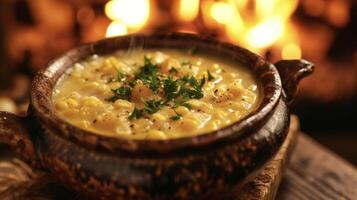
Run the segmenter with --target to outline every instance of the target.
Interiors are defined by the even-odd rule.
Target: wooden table
[[[248,186],[238,195],[237,199],[251,200],[262,199],[269,200],[275,198],[279,200],[337,200],[344,199],[357,200],[357,172],[356,168],[313,140],[309,137],[302,133],[298,134],[298,119],[293,117],[293,122],[291,126],[295,134],[289,134],[287,141],[292,141],[289,143],[295,143],[295,148],[285,142],[282,149],[261,174],[262,175],[246,185]],[[66,189],[54,182],[46,176],[40,176],[36,174],[23,163],[16,159],[6,158],[8,160],[0,159],[0,200],[15,199],[81,199],[78,195]],[[286,158],[291,158],[288,162]],[[7,183],[11,187],[6,187]],[[285,168],[284,172],[281,170]]]
[[[344,199],[357,200],[357,172],[356,168],[329,150],[322,146],[312,139],[304,134],[299,134],[297,141],[297,145],[288,164],[282,181],[277,194],[277,199],[282,200],[306,199],[309,200],[340,200]],[[356,151],[357,149],[357,142],[356,144]]]

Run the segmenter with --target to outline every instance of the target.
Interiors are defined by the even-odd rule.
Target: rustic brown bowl
[[[4,112],[0,112],[0,141],[8,144],[13,147],[18,157],[29,163],[32,167],[47,171],[65,185],[87,196],[102,199],[220,199],[233,193],[243,183],[252,178],[277,151],[285,139],[289,123],[289,106],[296,94],[298,81],[313,71],[313,64],[303,60],[283,60],[273,65],[257,55],[237,46],[190,34],[175,33],[171,34],[132,35],[107,39],[75,48],[52,62],[34,78],[31,94],[31,103],[28,116],[23,118]],[[187,49],[193,46],[208,52],[230,59],[247,67],[255,75],[262,86],[262,101],[258,109],[242,120],[219,130],[193,137],[167,140],[131,140],[101,136],[73,126],[56,116],[51,99],[53,87],[64,71],[78,62],[93,54],[101,55],[128,48],[133,45],[145,48],[168,48]]]

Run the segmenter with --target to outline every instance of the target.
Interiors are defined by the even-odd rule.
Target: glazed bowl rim
[[[45,125],[51,127],[57,135],[74,142],[79,145],[94,150],[103,150],[107,152],[119,154],[141,154],[145,152],[151,152],[168,153],[191,148],[197,148],[204,147],[241,138],[248,135],[244,134],[248,129],[261,124],[269,115],[276,105],[281,96],[282,90],[281,80],[278,72],[274,65],[257,55],[244,48],[224,42],[218,41],[210,37],[206,37],[185,33],[159,33],[150,35],[140,34],[134,34],[110,38],[91,43],[85,44],[70,50],[49,63],[44,69],[39,71],[35,77],[32,85],[31,94],[31,100],[32,112],[39,121],[41,126]],[[235,55],[242,54],[255,61],[255,65],[265,66],[267,73],[266,77],[272,82],[271,94],[268,98],[266,93],[261,93],[263,99],[258,108],[242,119],[220,129],[206,133],[189,137],[185,137],[166,140],[137,140],[106,136],[100,135],[93,132],[82,129],[67,122],[59,117],[55,112],[52,100],[52,91],[59,78],[69,67],[63,67],[69,64],[71,65],[91,55],[96,54],[102,55],[125,49],[117,44],[126,43],[132,39],[146,42],[158,40],[160,44],[157,46],[165,47],[167,41],[186,41],[195,42],[200,45],[206,45],[221,52],[223,55],[228,56],[228,52]],[[251,73],[253,71],[249,65],[247,67]],[[78,60],[78,56],[86,55]],[[61,74],[54,78],[56,73]],[[261,83],[262,79],[256,78]],[[184,44],[182,45],[188,47],[188,45]],[[104,54],[102,48],[104,48]]]

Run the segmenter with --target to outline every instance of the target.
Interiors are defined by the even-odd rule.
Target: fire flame
[[[214,2],[212,5],[212,9],[221,4],[225,4],[225,10],[221,9],[220,15],[211,13],[213,19],[220,23],[224,21],[223,25],[225,25],[227,37],[232,41],[236,43],[242,44],[258,52],[278,42],[285,35],[286,31],[285,31],[291,15],[296,9],[298,1],[296,0],[254,0],[255,8],[252,14],[247,11],[248,0],[238,3],[239,1],[230,0],[227,2]],[[241,16],[250,16],[243,20]],[[227,13],[234,13],[227,17]],[[223,18],[228,18],[228,20],[224,20]]]
[[[212,18],[218,22],[218,23],[225,24],[229,23],[229,20],[232,20],[233,16],[233,9],[228,3],[222,2],[214,2],[216,3],[212,4],[210,11]]]
[[[209,28],[219,30],[219,34],[222,35],[232,42],[240,44],[260,53],[277,43],[282,50],[281,55],[284,58],[299,58],[301,55],[301,49],[296,40],[290,33],[290,17],[297,8],[298,0],[227,0],[223,1],[211,0],[178,0],[175,6],[175,11],[177,19],[182,22],[191,22],[201,17],[204,25]],[[105,7],[105,13],[112,21],[107,30],[106,37],[125,34],[138,31],[144,27],[150,17],[151,0],[110,0]],[[187,27],[179,27],[178,30],[191,30],[193,24],[188,23],[184,23]]]
[[[136,31],[140,29],[145,25],[149,18],[150,14],[150,4],[149,0],[112,0],[107,2],[105,6],[105,13],[113,22],[109,25],[106,33],[106,37],[109,37],[117,35],[123,35],[127,34],[129,30]]]
[[[246,32],[246,42],[251,46],[255,48],[264,48],[269,46],[275,43],[282,35],[284,31],[284,26],[282,20],[279,18],[272,18],[266,20],[255,26]]]
[[[179,13],[178,11],[179,18],[183,21],[191,21],[195,19],[197,17],[199,10],[200,1],[198,0],[181,0],[179,4]]]

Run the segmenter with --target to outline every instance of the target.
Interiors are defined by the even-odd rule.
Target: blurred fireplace
[[[143,0],[71,0],[7,0],[2,2],[2,15],[6,41],[3,45],[7,52],[10,62],[2,72],[6,74],[5,70],[31,75],[53,58],[72,47],[80,43],[94,41],[108,36],[121,35],[138,32],[169,31],[176,31],[191,32],[215,37],[249,48],[274,62],[282,58],[291,59],[303,57],[316,63],[317,69],[313,78],[309,78],[303,85],[303,96],[318,101],[329,102],[344,98],[350,98],[356,94],[357,83],[356,68],[357,58],[355,32],[353,28],[356,22],[356,3],[346,0],[318,0],[314,1],[304,0],[243,0],[239,1],[229,0],[224,1],[202,0],[179,0],[175,1],[159,0],[155,1]]]

